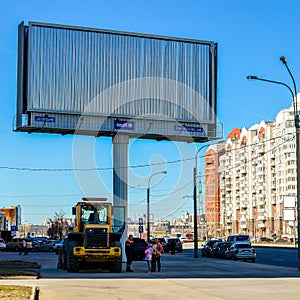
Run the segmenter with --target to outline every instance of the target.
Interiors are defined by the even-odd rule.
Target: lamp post
[[[147,197],[147,240],[149,243],[150,239],[150,181],[152,177],[158,174],[165,174],[168,172],[166,171],[160,171],[162,172],[158,172],[151,175],[148,180]]]
[[[210,143],[206,145],[204,145],[197,150],[195,157],[195,165],[193,169],[193,182],[194,186],[193,193],[194,215],[194,258],[198,258],[198,229],[197,210],[197,187],[196,183],[197,177],[197,158],[200,151],[206,147],[208,147],[214,144],[220,143],[224,141],[222,139],[221,141],[217,141],[214,143]]]
[[[287,64],[286,58],[283,56],[279,58],[285,66],[293,82],[294,91],[286,84],[282,82],[256,77],[258,76],[247,76],[248,81],[249,80],[257,80],[285,86],[290,92],[292,96],[294,113],[294,118],[296,134],[296,150],[297,182],[297,218],[298,238],[298,271],[300,271],[300,249],[299,245],[300,233],[300,217],[299,219],[300,213],[300,151],[300,131],[299,116],[299,112],[297,108],[297,90],[295,81],[293,76]]]

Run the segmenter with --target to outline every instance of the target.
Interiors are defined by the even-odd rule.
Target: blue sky
[[[300,44],[299,39],[300,17],[300,2],[296,0],[208,1],[201,0],[181,1],[97,1],[57,0],[47,1],[31,0],[23,1],[11,0],[1,2],[0,35],[0,104],[0,132],[1,144],[0,167],[27,168],[73,168],[72,153],[73,136],[16,133],[12,131],[12,127],[16,104],[17,27],[20,22],[36,21],[171,36],[213,41],[218,43],[218,120],[223,123],[225,136],[235,127],[248,127],[263,120],[269,121],[274,120],[277,113],[291,104],[291,96],[284,87],[258,82],[249,82],[245,77],[250,74],[285,82],[292,86],[291,79],[279,59],[284,54],[296,80],[300,80]],[[73,171],[48,172],[11,170],[0,168],[0,205],[5,207],[20,204],[23,209],[22,217],[23,221],[36,223],[41,222],[47,217],[53,217],[55,212],[63,211],[70,217],[71,206],[82,196],[81,186],[77,181]],[[192,212],[192,198],[183,197],[192,193],[192,175],[193,161],[189,161],[167,165],[168,174],[163,177],[157,176],[151,189],[151,207],[156,219],[170,218],[180,215],[184,211]],[[137,140],[131,142],[129,149],[129,165],[133,165],[190,158],[195,155],[198,145]],[[163,170],[163,165],[152,168],[143,168],[130,170],[129,207],[130,216],[137,217],[146,212],[146,191],[147,181],[152,172]],[[107,138],[99,138],[96,142],[91,138],[81,137],[88,142],[95,142],[95,154],[98,167],[111,167],[111,140]],[[105,187],[101,196],[111,198],[112,172],[108,170],[99,173]]]

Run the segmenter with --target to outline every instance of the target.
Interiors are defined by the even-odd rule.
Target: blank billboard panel
[[[26,27],[23,22],[19,26],[18,74],[18,89],[16,131],[67,133],[111,135],[117,131],[122,130],[133,136],[142,134],[144,138],[183,138],[191,136],[196,139],[219,138],[221,134],[216,119],[216,111],[217,45],[213,42],[147,35],[96,29],[30,22]]]

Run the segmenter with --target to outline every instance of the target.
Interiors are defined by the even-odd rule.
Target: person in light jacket
[[[146,273],[150,272],[151,270],[152,253],[153,249],[152,250],[152,245],[150,244],[148,244],[145,251],[144,250],[145,256],[145,260],[147,263],[147,269]]]

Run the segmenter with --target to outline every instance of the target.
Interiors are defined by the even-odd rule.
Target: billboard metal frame
[[[13,131],[68,134],[77,134],[97,136],[113,136],[118,133],[124,133],[131,137],[161,140],[193,141],[202,142],[223,137],[223,125],[216,120],[217,100],[217,43],[190,39],[99,29],[32,22],[26,26],[23,21],[18,27],[18,69],[17,92],[17,112]],[[103,85],[96,90],[98,94],[94,96],[92,86],[100,83]],[[61,86],[69,86],[70,90],[78,88],[78,92],[61,90]],[[65,58],[75,51],[72,64]],[[75,66],[81,66],[77,75],[72,78]],[[100,70],[97,74],[95,64],[101,59]],[[88,96],[94,100],[86,104]],[[118,76],[123,80],[117,81],[113,76]],[[104,86],[105,79],[108,83],[108,88]],[[104,106],[99,108],[100,99]],[[149,92],[145,91],[145,86],[149,87]],[[72,98],[66,97],[72,92]],[[162,78],[156,75],[163,73]],[[134,57],[141,57],[134,61]],[[97,78],[100,73],[103,77]],[[91,63],[88,67],[86,61]],[[202,91],[207,96],[202,96]],[[97,76],[93,77],[93,71]]]

